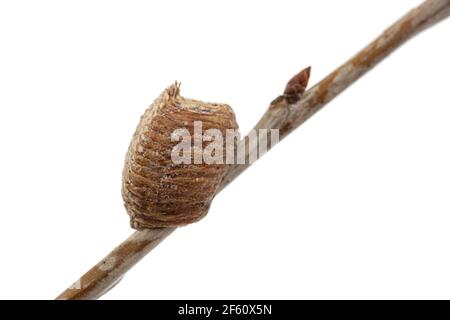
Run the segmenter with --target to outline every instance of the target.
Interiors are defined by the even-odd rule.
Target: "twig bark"
[[[450,0],[427,0],[404,16],[385,31],[376,39],[356,55],[338,68],[305,93],[303,97],[299,99],[303,91],[300,85],[307,83],[309,75],[309,69],[305,69],[290,81],[283,95],[274,100],[256,125],[254,129],[280,129],[280,140],[289,134],[373,67],[392,52],[416,34],[446,18],[450,15]],[[95,299],[100,297],[117,283],[129,269],[130,269],[158,244],[175,230],[174,228],[160,228],[143,231],[138,231],[133,234],[99,263],[90,270],[69,288],[56,299]],[[248,168],[248,164],[243,165],[238,164],[231,167],[221,186],[221,190]],[[254,154],[258,151],[254,148],[246,151],[246,155]],[[241,141],[246,142],[248,138],[246,137]]]
[[[377,38],[352,58],[343,64],[306,92],[302,99],[283,108],[269,107],[255,127],[256,129],[263,128],[271,129],[276,128],[280,129],[280,141],[303,123],[362,76],[404,43],[418,33],[444,19],[450,15],[450,0],[427,0],[418,7],[412,10],[386,30]],[[225,187],[246,169],[250,165],[235,165],[231,169],[221,187]],[[249,153],[257,153],[256,148]]]

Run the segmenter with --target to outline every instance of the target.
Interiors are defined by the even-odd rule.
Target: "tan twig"
[[[392,52],[416,34],[442,20],[450,15],[450,0],[427,0],[395,23],[364,49],[325,78],[305,93],[302,99],[297,99],[304,91],[296,91],[289,83],[283,95],[274,100],[254,128],[280,129],[280,139],[284,138],[308,119],[316,112],[337,96],[364,74]],[[173,228],[161,228],[136,232],[115,249],[104,259],[90,270],[69,288],[56,299],[97,299],[115,285],[124,275],[131,268],[160,242],[176,229]],[[233,165],[228,173],[221,186],[221,190],[248,168],[249,165]],[[291,80],[301,84],[306,72],[309,76],[309,69],[305,69]],[[248,157],[252,153],[257,152],[255,148],[246,151]],[[294,94],[288,89],[294,89]]]

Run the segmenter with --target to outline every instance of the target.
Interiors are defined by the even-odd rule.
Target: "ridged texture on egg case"
[[[149,228],[182,226],[199,220],[207,214],[211,202],[228,168],[227,164],[194,164],[192,151],[191,164],[174,164],[171,158],[172,148],[180,142],[171,141],[171,134],[176,129],[185,128],[190,132],[193,142],[194,132],[194,121],[202,121],[202,131],[209,129],[219,129],[222,133],[225,141],[226,129],[238,129],[233,110],[227,104],[208,103],[181,97],[179,93],[179,85],[175,84],[164,90],[161,94],[144,113],[133,137],[127,153],[123,174],[122,194],[125,206],[130,218],[131,227],[139,230]],[[202,142],[204,147],[210,142]],[[227,152],[224,145],[223,156]]]

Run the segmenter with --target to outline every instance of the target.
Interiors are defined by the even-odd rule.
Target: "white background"
[[[141,114],[160,92],[175,80],[182,80],[182,95],[193,98],[228,103],[234,108],[243,134],[260,118],[269,102],[282,91],[287,80],[302,68],[312,64],[312,85],[359,50],[386,27],[421,1],[313,1],[306,1],[1,1],[0,11],[0,298],[52,299],[131,233],[120,195],[121,173],[125,152]],[[449,47],[450,21],[446,21],[408,43],[301,127],[214,199],[209,215],[197,224],[179,229],[139,264],[105,298],[114,299],[195,298],[450,298],[450,200],[450,148]]]

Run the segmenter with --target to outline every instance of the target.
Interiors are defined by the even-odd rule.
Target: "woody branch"
[[[371,43],[357,54],[303,94],[305,88],[309,78],[309,68],[302,71],[289,82],[284,93],[274,100],[254,128],[259,129],[280,129],[280,140],[297,128],[323,107],[405,42],[420,32],[444,19],[450,15],[450,0],[426,0],[419,6],[412,10],[396,22]],[[175,230],[174,228],[160,228],[135,232],[101,261],[84,275],[72,286],[61,294],[57,299],[95,299],[100,297],[117,283],[123,276],[130,269],[163,240]],[[220,190],[224,188],[249,167],[249,163],[232,165],[221,185]],[[247,159],[252,153],[257,153],[257,145],[245,151]],[[249,137],[245,137],[243,141],[247,141]]]

